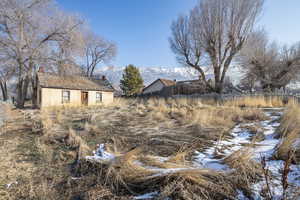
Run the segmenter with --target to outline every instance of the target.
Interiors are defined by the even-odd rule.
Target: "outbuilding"
[[[62,76],[50,73],[38,72],[37,75],[37,101],[38,107],[42,108],[54,106],[62,106],[66,105],[75,106],[88,106],[112,103],[114,98],[114,89],[107,79],[103,76],[98,78],[93,78],[81,76],[69,75]]]
[[[146,95],[147,93],[147,95],[151,94],[156,93],[162,90],[163,88],[175,85],[176,83],[176,81],[169,80],[167,79],[163,79],[159,78],[143,89],[142,94]]]

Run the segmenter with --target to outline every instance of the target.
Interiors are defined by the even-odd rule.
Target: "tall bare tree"
[[[0,46],[5,50],[6,56],[16,63],[17,91],[17,107],[22,108],[24,105],[29,85],[37,65],[36,61],[40,59],[41,52],[45,47],[47,45],[54,45],[59,41],[70,40],[69,34],[76,29],[76,27],[82,22],[77,20],[73,17],[68,15],[64,15],[54,6],[50,0],[2,0],[0,3]]]
[[[265,31],[259,31],[254,33],[253,33],[247,43],[244,47],[241,52],[240,61],[242,68],[245,73],[245,78],[250,78],[254,79],[259,82],[263,90],[268,91],[273,91],[276,89],[284,88],[293,80],[297,78],[300,71],[300,46],[298,43],[291,46],[290,47],[286,46],[281,47],[275,42],[270,42]]]
[[[85,33],[84,42],[84,58],[85,62],[82,66],[82,68],[86,76],[91,77],[93,76],[96,68],[99,67],[99,64],[108,62],[112,60],[115,57],[116,53],[116,45],[113,43],[104,39],[101,37],[89,31]]]
[[[0,61],[0,88],[2,93],[2,97],[3,101],[7,101],[9,97],[8,90],[8,82],[13,76],[15,70],[14,65],[14,64],[6,60],[4,59],[6,58],[1,58]]]
[[[253,29],[256,22],[262,10],[264,0],[203,0],[190,12],[189,16],[185,17],[180,16],[171,26],[172,31],[172,35],[170,39],[171,48],[176,55],[180,63],[183,63],[187,66],[193,68],[199,72],[202,80],[211,88],[216,92],[221,93],[223,89],[223,85],[227,71],[236,55],[238,54],[244,45]],[[205,73],[206,66],[211,66],[214,73],[214,85],[210,86],[206,80]]]
[[[81,72],[80,64],[77,62],[78,58],[82,56],[84,53],[85,44],[83,32],[82,30],[85,29],[85,23],[82,23],[75,29],[68,34],[68,39],[66,40],[61,40],[56,42],[55,44],[55,48],[52,48],[51,46],[46,49],[51,51],[49,52],[45,52],[48,57],[45,61],[48,65],[48,70],[58,74],[63,75],[80,74]]]

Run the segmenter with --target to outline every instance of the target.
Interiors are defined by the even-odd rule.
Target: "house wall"
[[[70,91],[70,103],[62,103],[62,93],[63,89],[45,88],[41,88],[41,100],[40,107],[42,108],[54,106],[61,106],[65,105],[76,106],[80,106],[82,105],[81,98],[81,90],[67,90]],[[108,104],[113,102],[113,92],[106,92],[98,91],[102,93],[102,103],[104,104]],[[88,91],[88,106],[100,104],[96,102],[96,93],[97,91]]]
[[[97,92],[101,92],[102,94],[102,103],[104,104],[108,104],[113,102],[114,97],[113,92],[95,91],[89,91],[88,94],[88,104],[89,106],[94,105],[100,104],[96,102],[96,94]]]
[[[161,81],[156,81],[155,83],[151,85],[143,91],[143,94],[147,94],[159,91],[163,89],[164,87],[164,86]]]

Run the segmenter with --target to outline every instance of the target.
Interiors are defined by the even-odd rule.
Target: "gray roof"
[[[81,90],[105,91],[112,91],[113,93],[114,89],[107,79],[101,79],[99,76],[99,79],[95,78],[91,78],[82,76],[69,76],[71,75],[62,76],[50,73],[38,72],[37,75],[39,83],[40,86],[46,88],[70,89]]]

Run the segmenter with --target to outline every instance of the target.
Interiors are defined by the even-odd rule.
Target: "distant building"
[[[176,83],[176,81],[174,81],[166,79],[158,79],[156,80],[142,90],[142,94],[146,95],[146,94],[148,95],[154,93],[156,93],[162,90],[163,88],[175,85]]]
[[[38,85],[37,92],[37,102],[39,107],[41,108],[53,106],[60,106],[67,105],[78,106],[85,105],[87,106],[103,104],[108,104],[113,102],[114,94],[114,89],[107,79],[104,76],[100,78],[91,78],[80,76],[61,76],[49,73],[39,72],[37,74],[37,81]]]
[[[174,81],[163,79],[158,79],[152,83],[148,86],[143,89],[142,95],[151,96],[151,95],[156,96],[160,96],[167,97],[175,95],[182,95],[201,94],[208,93],[209,89],[203,81],[198,79],[194,80],[178,81]],[[211,85],[211,80],[208,80]]]
[[[198,79],[195,79],[197,80],[192,80],[178,81],[174,87],[172,87],[172,95],[185,95],[200,94],[204,94],[209,92],[209,87],[208,89],[206,85],[202,80]],[[207,81],[211,84],[212,84],[210,80]]]

